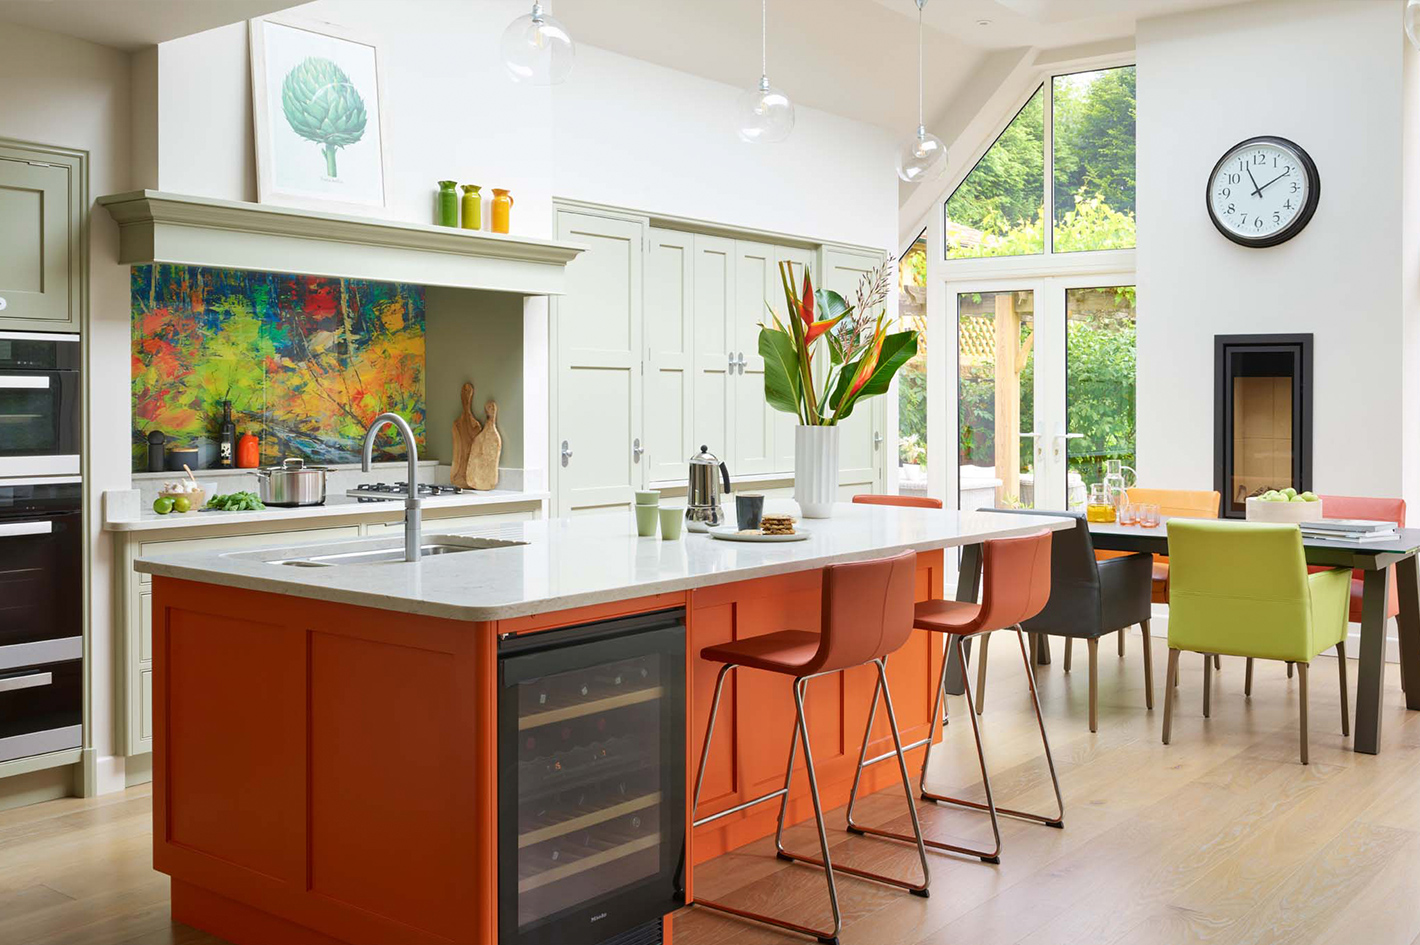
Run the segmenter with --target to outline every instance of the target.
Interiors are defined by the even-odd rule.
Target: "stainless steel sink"
[[[299,567],[327,567],[352,564],[362,564],[392,562],[405,562],[404,548],[388,548],[306,556],[272,560],[271,564]],[[421,544],[421,556],[433,556],[524,545],[525,541],[478,537],[442,536]]]

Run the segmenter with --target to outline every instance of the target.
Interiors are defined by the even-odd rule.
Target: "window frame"
[[[1002,277],[1024,277],[1072,274],[1115,273],[1134,270],[1136,249],[1092,250],[1058,253],[1054,250],[1054,151],[1053,130],[1055,77],[1133,66],[1137,69],[1136,57],[1132,54],[1056,64],[1035,71],[1030,77],[1023,94],[1017,96],[970,158],[952,178],[929,214],[935,219],[929,229],[940,235],[945,231],[947,203],[1035,94],[1042,92],[1044,164],[1044,248],[1040,254],[948,259],[945,239],[938,238],[935,252],[929,244],[929,258],[934,258],[938,266],[938,277],[952,281]]]

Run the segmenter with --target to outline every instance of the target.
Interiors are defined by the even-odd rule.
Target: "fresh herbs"
[[[266,508],[255,493],[249,492],[237,492],[224,495],[215,495],[209,499],[206,508],[221,511],[258,511]]]

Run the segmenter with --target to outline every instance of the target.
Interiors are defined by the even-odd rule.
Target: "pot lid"
[[[712,453],[708,452],[708,446],[702,445],[699,453],[689,459],[690,464],[696,464],[718,466],[721,461]]]
[[[304,459],[297,457],[288,457],[279,465],[262,467],[263,472],[292,472],[313,471],[328,472],[328,466],[311,466],[306,464]]]

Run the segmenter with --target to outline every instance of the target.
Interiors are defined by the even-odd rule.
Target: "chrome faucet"
[[[406,446],[408,465],[407,479],[409,492],[405,499],[405,513],[404,538],[406,562],[419,562],[421,555],[422,502],[418,494],[417,465],[417,447],[414,433],[405,419],[395,413],[382,413],[370,424],[364,439],[362,458],[362,471],[370,471],[374,441],[377,434],[387,424],[395,426],[399,431]]]

